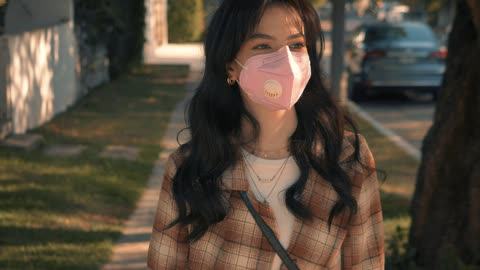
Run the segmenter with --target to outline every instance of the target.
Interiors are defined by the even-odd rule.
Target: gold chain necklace
[[[288,148],[289,146],[290,145],[286,145],[276,150],[271,150],[267,151],[257,150],[256,147],[250,147],[246,146],[252,151],[246,151],[248,152],[252,152],[252,154],[256,156],[260,156],[266,159],[276,154],[281,153],[281,151]]]
[[[261,191],[260,190],[256,184],[255,181],[252,176],[249,169],[247,167],[247,172],[250,178],[252,178],[253,181],[252,181],[255,187],[259,194],[262,198],[263,199],[263,203],[268,204],[267,200],[270,196],[277,185],[282,174],[286,166],[286,161],[291,157],[289,156],[285,159],[287,160],[283,163],[280,171],[281,171],[277,178],[273,187],[271,188],[266,197],[262,195]],[[245,155],[244,158],[246,161]]]
[[[260,183],[271,183],[279,173],[286,165],[287,161],[290,156],[288,156],[279,168],[271,178],[261,178],[257,173],[253,167],[248,160],[248,159],[242,152],[242,154],[247,165],[253,172]]]

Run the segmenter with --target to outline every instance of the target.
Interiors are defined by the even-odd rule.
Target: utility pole
[[[345,22],[345,8],[346,0],[332,0],[333,7],[332,18],[331,17],[332,25],[332,45],[331,70],[331,87],[332,95],[337,98],[340,103],[346,103],[346,95],[341,90],[341,81],[343,73],[344,65],[344,44]]]

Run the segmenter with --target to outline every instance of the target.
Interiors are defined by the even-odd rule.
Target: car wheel
[[[366,94],[365,87],[362,85],[353,81],[352,75],[349,75],[348,80],[348,86],[347,91],[349,99],[355,102],[358,102],[365,101],[367,97]]]

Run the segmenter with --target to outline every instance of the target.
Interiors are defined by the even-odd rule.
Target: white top
[[[295,183],[300,175],[300,170],[292,157],[289,157],[283,172],[278,170],[284,163],[286,159],[270,160],[260,158],[253,155],[242,149],[243,155],[246,159],[245,169],[251,191],[259,201],[267,201],[274,214],[279,234],[278,238],[283,247],[287,250],[292,233],[295,218],[288,210],[285,203],[285,191],[294,183]],[[280,257],[275,255],[272,265],[272,270],[278,270],[282,264]],[[270,179],[278,172],[280,173],[269,183],[263,183],[259,182],[256,175],[260,176],[263,179]],[[253,172],[249,165],[253,168]]]

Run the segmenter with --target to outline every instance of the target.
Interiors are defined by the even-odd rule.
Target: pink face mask
[[[306,52],[291,52],[287,45],[276,52],[258,55],[249,58],[243,66],[238,60],[234,60],[243,68],[240,73],[239,84],[241,88],[248,96],[254,102],[262,105],[271,110],[287,110],[292,108],[301,96],[311,76],[311,72],[309,56]]]

